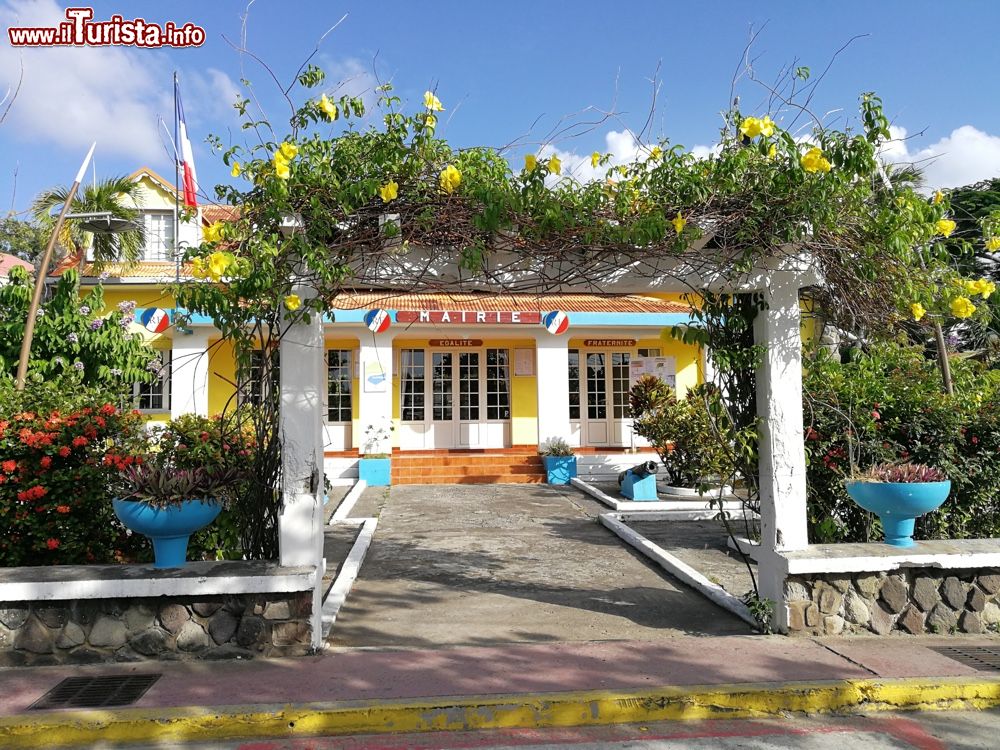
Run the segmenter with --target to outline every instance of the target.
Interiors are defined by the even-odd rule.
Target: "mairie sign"
[[[423,311],[397,311],[396,316],[397,323],[423,323],[469,325],[498,324],[537,324],[541,322],[541,313],[534,311],[462,311],[427,310]]]
[[[170,320],[167,311],[160,308],[148,308],[142,311],[140,318],[138,322],[148,331],[154,333],[161,333],[167,329],[170,325]]]

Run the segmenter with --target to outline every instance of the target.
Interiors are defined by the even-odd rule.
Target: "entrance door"
[[[500,448],[510,445],[510,391],[509,350],[492,348],[484,350],[436,350],[404,349],[401,353],[401,425],[400,446],[404,449]],[[429,408],[424,410],[425,398]]]
[[[631,421],[628,417],[629,370],[630,354],[626,352],[591,352],[585,354],[585,376],[583,385],[586,407],[582,422],[584,444],[598,446],[631,446]]]

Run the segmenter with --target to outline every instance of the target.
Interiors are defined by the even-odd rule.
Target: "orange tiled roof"
[[[690,313],[691,307],[683,303],[640,295],[552,294],[506,294],[498,295],[486,293],[418,293],[396,294],[386,291],[342,293],[333,300],[332,305],[335,309],[349,310],[379,307],[396,310],[415,311],[440,310],[476,312],[521,311],[607,312],[624,313]]]
[[[239,217],[239,207],[230,205],[225,205],[207,204],[202,207],[202,215],[203,223],[211,224],[217,221],[233,221]]]
[[[172,281],[176,278],[177,272],[175,262],[143,261],[130,265],[119,263],[105,263],[99,273],[91,261],[84,264],[81,274],[81,278],[95,278],[102,272],[107,273],[108,278],[126,281],[130,279],[136,280],[141,279],[145,283],[152,283]],[[52,272],[52,276],[59,276],[69,269],[78,268],[78,256],[74,254],[64,258]],[[190,276],[190,264],[184,263],[181,268],[180,273],[182,278]]]

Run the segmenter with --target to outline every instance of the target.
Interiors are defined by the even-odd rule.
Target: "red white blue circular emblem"
[[[556,335],[564,333],[568,330],[570,323],[568,315],[561,311],[553,311],[546,314],[543,319],[543,323],[549,333]]]
[[[170,321],[168,313],[164,310],[160,308],[146,308],[141,314],[139,322],[148,331],[154,333],[161,333],[169,327]]]
[[[364,321],[367,327],[375,333],[381,333],[387,330],[391,324],[391,318],[389,312],[383,309],[375,309],[370,311],[364,316]]]

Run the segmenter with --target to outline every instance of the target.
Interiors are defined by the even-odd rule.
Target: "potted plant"
[[[908,547],[914,544],[912,536],[916,517],[929,513],[942,505],[950,493],[951,483],[940,469],[919,464],[904,463],[900,464],[878,464],[862,474],[845,481],[845,488],[850,497],[861,507],[879,516],[883,529],[886,544],[899,547]]]
[[[720,485],[720,478],[732,475],[731,460],[713,424],[709,408],[719,401],[718,391],[710,386],[704,385],[691,389],[684,399],[677,399],[672,387],[653,375],[645,375],[640,378],[630,391],[630,406],[634,433],[646,439],[657,453],[664,468],[665,480],[659,488],[666,494],[684,497],[699,497],[709,492],[731,494],[731,489]]]
[[[563,485],[568,484],[572,478],[577,477],[577,467],[576,458],[571,447],[564,438],[555,437],[548,440],[540,451],[546,473],[548,484]]]
[[[369,487],[387,486],[391,485],[391,454],[383,451],[391,436],[392,426],[387,429],[381,426],[368,425],[365,431],[364,449],[359,462],[359,478],[365,481]]]
[[[183,566],[186,561],[188,541],[191,534],[213,522],[223,508],[222,496],[227,489],[242,479],[234,469],[218,467],[187,469],[179,468],[167,458],[153,454],[150,461],[140,459],[121,468],[113,503],[114,513],[128,529],[146,536],[152,541],[155,568],[174,568]]]

